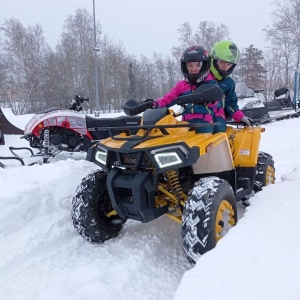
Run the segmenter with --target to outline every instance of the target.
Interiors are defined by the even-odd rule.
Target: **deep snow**
[[[131,221],[126,222],[118,237],[99,245],[90,244],[81,237],[73,227],[70,214],[72,195],[83,177],[96,168],[95,165],[84,160],[85,154],[81,153],[74,155],[62,154],[49,164],[21,167],[16,163],[12,163],[8,169],[0,169],[0,241],[0,298],[5,300],[46,299],[86,300],[97,299],[183,299],[236,300],[283,299],[296,300],[300,299],[299,285],[300,271],[300,243],[298,237],[300,230],[299,207],[300,165],[299,161],[300,119],[290,119],[265,125],[266,131],[262,135],[261,150],[273,154],[276,170],[276,184],[265,188],[249,200],[251,204],[248,208],[239,207],[240,221],[218,244],[216,248],[201,257],[193,268],[187,261],[182,248],[180,233],[180,225],[164,216],[147,224]],[[6,145],[0,147],[0,155],[8,155],[8,146],[27,146],[27,142],[16,136],[5,135]]]

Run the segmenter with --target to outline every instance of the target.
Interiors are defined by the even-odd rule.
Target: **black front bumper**
[[[119,168],[113,168],[109,173],[107,179],[107,186],[112,205],[120,217],[124,219],[131,219],[138,220],[144,223],[146,223],[168,212],[168,207],[166,206],[156,207],[155,202],[155,192],[156,190],[153,184],[153,177],[151,172],[129,172]]]

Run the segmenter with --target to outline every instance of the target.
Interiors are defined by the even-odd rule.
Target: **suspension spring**
[[[179,208],[181,199],[183,202],[187,196],[183,193],[182,187],[178,178],[178,175],[176,171],[175,170],[171,170],[166,172],[166,177],[171,188],[177,199],[178,203],[176,209]]]
[[[44,147],[49,147],[49,129],[45,129],[44,132],[44,143],[43,141]]]
[[[45,129],[44,132],[44,140],[43,144],[44,148],[43,163],[48,163],[49,155],[49,144],[50,146],[49,138],[50,134],[49,133],[49,129]]]

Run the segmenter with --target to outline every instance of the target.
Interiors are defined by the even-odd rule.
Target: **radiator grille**
[[[116,152],[112,152],[109,154],[111,162],[111,165],[119,167],[124,167],[128,168],[133,167],[141,169],[153,169],[154,167],[153,163],[145,152],[134,152],[128,153]]]

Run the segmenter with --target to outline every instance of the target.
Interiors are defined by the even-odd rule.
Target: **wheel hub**
[[[227,234],[228,230],[235,225],[234,212],[233,208],[229,202],[227,200],[223,200],[219,205],[216,217],[215,228],[215,232],[216,240],[218,241]]]

